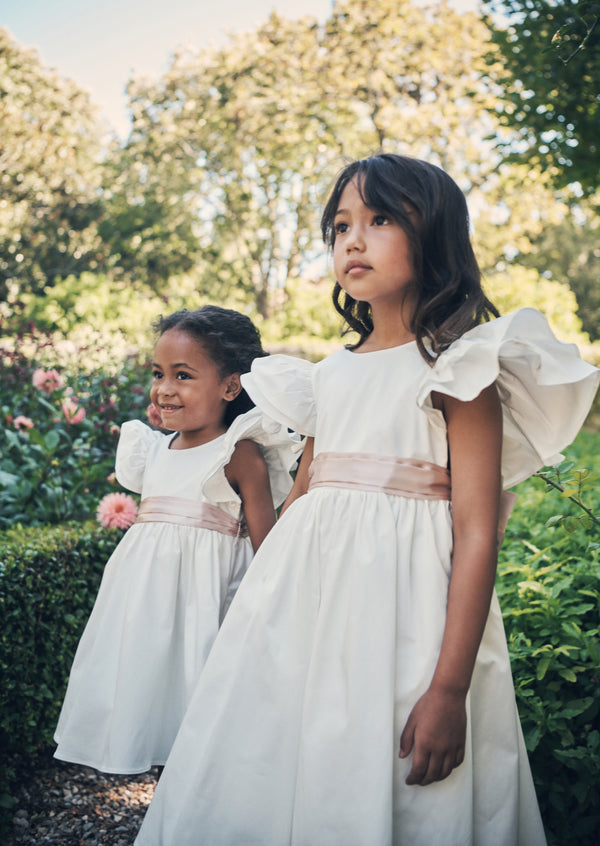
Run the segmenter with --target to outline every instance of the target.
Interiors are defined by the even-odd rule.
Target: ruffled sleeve
[[[438,392],[465,401],[473,400],[486,386],[496,383],[503,410],[502,474],[506,489],[529,477],[540,468],[561,462],[560,451],[574,440],[588,413],[598,387],[600,371],[580,358],[576,345],[557,341],[542,313],[532,307],[523,309],[479,326],[464,335],[439,357],[434,366],[425,373],[418,390],[417,401],[420,407],[435,413],[431,401],[431,392]]]
[[[285,355],[273,355],[263,358],[254,359],[250,373],[242,374],[241,381],[243,386],[257,407],[261,409],[264,415],[302,435],[314,436],[316,427],[316,411],[313,386],[315,365],[305,360]]]
[[[240,502],[239,497],[231,487],[225,475],[224,469],[229,462],[238,441],[245,439],[251,440],[258,444],[266,461],[270,479],[271,491],[275,508],[282,504],[290,490],[292,485],[291,471],[295,469],[302,446],[299,437],[290,433],[287,427],[272,420],[265,420],[262,413],[257,407],[234,419],[222,440],[221,445],[212,467],[207,474],[202,490],[204,495],[209,501],[222,507],[237,508]]]
[[[140,420],[135,420],[122,423],[116,456],[115,471],[117,479],[122,486],[136,493],[141,493],[145,469],[148,455],[152,446],[167,436],[162,433],[152,429]]]

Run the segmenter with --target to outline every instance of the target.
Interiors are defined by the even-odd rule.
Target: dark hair
[[[387,213],[400,225],[408,237],[413,258],[415,307],[410,327],[415,336],[421,355],[430,363],[455,340],[476,325],[498,315],[498,311],[485,295],[481,286],[481,274],[470,242],[468,209],[464,195],[452,178],[438,167],[417,159],[391,154],[380,154],[350,163],[340,172],[323,212],[321,226],[324,241],[332,249],[335,242],[334,220],[344,188],[354,179],[364,204],[374,210]],[[336,281],[333,293],[334,307],[345,318],[349,330],[357,331],[361,339],[349,348],[358,348],[372,331],[373,322],[370,304],[352,299]]]
[[[217,368],[222,379],[233,373],[244,373],[249,372],[253,359],[269,355],[262,348],[260,333],[248,317],[234,310],[211,305],[207,305],[193,311],[183,309],[165,317],[160,317],[154,324],[155,331],[160,335],[171,329],[176,328],[198,341]],[[254,407],[254,403],[243,388],[237,397],[228,403],[223,423],[228,427],[236,417]]]

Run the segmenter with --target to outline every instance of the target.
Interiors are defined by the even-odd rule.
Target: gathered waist
[[[166,522],[198,528],[204,528],[235,537],[240,533],[240,522],[222,509],[212,504],[178,497],[157,496],[144,498],[139,506],[136,523],[151,522]]]
[[[309,490],[316,487],[335,487],[380,492],[393,495],[419,499],[440,500],[450,500],[451,485],[449,471],[444,467],[425,461],[366,453],[348,453],[322,452],[315,457],[309,469]]]

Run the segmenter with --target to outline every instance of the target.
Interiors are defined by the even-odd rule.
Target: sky
[[[332,8],[332,0],[0,0],[0,26],[5,27],[20,45],[36,48],[44,65],[55,69],[61,76],[69,77],[89,92],[107,126],[123,138],[127,134],[128,122],[126,110],[125,85],[130,78],[143,76],[157,78],[166,71],[171,54],[180,45],[196,50],[225,42],[228,33],[252,30],[265,21],[272,10],[287,18],[295,19],[305,15],[324,20]],[[459,10],[476,8],[476,0],[449,0]]]

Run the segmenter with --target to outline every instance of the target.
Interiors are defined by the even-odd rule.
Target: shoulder
[[[268,474],[267,464],[262,451],[259,445],[253,441],[244,439],[237,442],[235,446],[230,459],[225,468],[225,474],[227,479],[234,489],[238,488],[241,482],[246,479],[253,478],[260,479]]]

